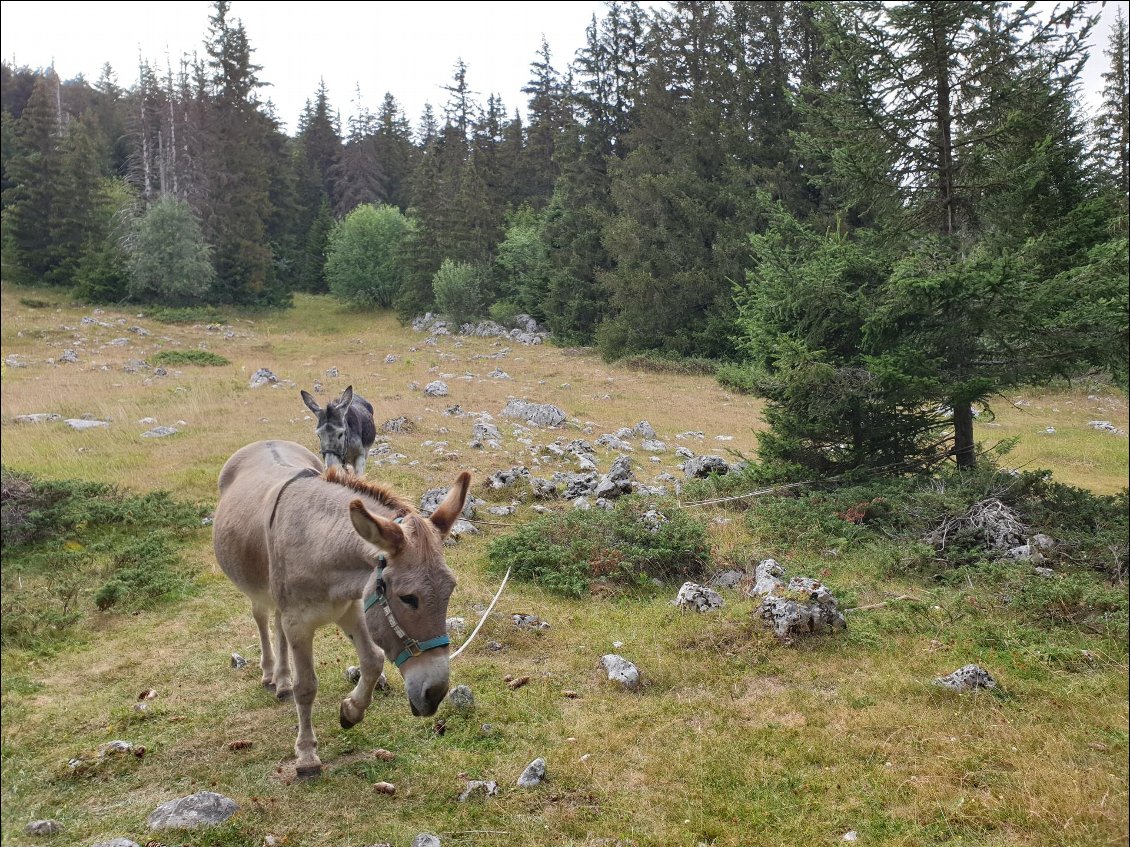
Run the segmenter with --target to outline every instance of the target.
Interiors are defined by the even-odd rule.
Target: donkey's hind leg
[[[276,696],[280,701],[290,698],[293,693],[293,688],[290,664],[290,645],[282,621],[282,613],[276,609],[275,616],[276,643],[273,681],[275,685]]]
[[[271,690],[275,690],[275,659],[271,643],[269,624],[270,610],[267,606],[257,603],[252,603],[252,615],[257,625],[261,648],[261,660],[260,665],[262,673],[262,685]]]
[[[338,621],[339,626],[353,642],[359,658],[361,673],[360,678],[353,690],[340,704],[339,719],[342,728],[348,729],[361,722],[372,699],[374,687],[382,684],[388,686],[382,672],[385,660],[384,653],[373,641],[365,624],[359,601],[353,601],[349,606],[346,612]]]

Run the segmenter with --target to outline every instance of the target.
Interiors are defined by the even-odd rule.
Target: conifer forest
[[[1098,4],[1075,2],[1047,8],[1001,2],[673,2],[655,10],[614,1],[587,28],[585,46],[570,58],[532,44],[525,104],[475,95],[474,69],[455,59],[444,102],[407,116],[393,92],[339,121],[350,92],[313,90],[293,134],[286,133],[260,82],[253,37],[220,0],[213,5],[199,53],[160,65],[104,69],[99,78],[62,80],[51,70],[3,65],[3,275],[7,282],[57,286],[86,302],[286,309],[294,292],[324,293],[362,308],[394,309],[405,320],[431,310],[461,321],[534,316],[563,344],[596,346],[605,358],[705,362],[729,388],[763,395],[770,431],[761,439],[761,455],[785,476],[940,462],[976,463],[974,419],[1003,390],[1096,372],[1127,382],[1128,25],[1121,11],[1102,53],[1104,85],[1098,109],[1084,110],[1081,71]]]

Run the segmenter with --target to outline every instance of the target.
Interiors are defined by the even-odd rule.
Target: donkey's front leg
[[[317,742],[312,724],[312,706],[317,692],[318,684],[313,658],[313,628],[299,620],[283,621],[294,662],[294,684],[293,691],[299,722],[299,730],[295,746],[296,772],[299,777],[308,777],[320,774],[322,765],[317,753]]]
[[[339,712],[340,725],[345,729],[351,728],[363,719],[367,708],[371,704],[374,687],[384,680],[382,672],[385,660],[384,653],[373,641],[365,624],[359,601],[353,601],[337,623],[354,644],[359,658],[361,673],[360,678],[351,693],[341,702]]]

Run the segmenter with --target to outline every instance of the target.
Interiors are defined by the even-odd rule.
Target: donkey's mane
[[[343,471],[337,465],[324,470],[323,477],[326,481],[347,487],[355,491],[366,494],[372,497],[385,507],[401,515],[407,515],[415,512],[415,508],[406,500],[395,494],[385,486],[376,483],[372,483],[347,471]]]

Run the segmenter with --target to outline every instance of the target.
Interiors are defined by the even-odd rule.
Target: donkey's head
[[[364,593],[367,625],[375,641],[401,671],[413,714],[420,717],[434,714],[449,689],[449,654],[446,624],[449,599],[456,583],[455,575],[444,563],[443,542],[461,513],[469,490],[470,474],[464,471],[434,513],[426,518],[414,513],[395,521],[369,513],[361,500],[353,500],[350,506],[351,521],[362,538],[381,550],[380,563],[368,581]]]
[[[338,399],[330,402],[324,409],[320,407],[314,397],[304,390],[300,391],[304,404],[318,417],[315,432],[319,439],[323,463],[327,467],[343,465],[346,448],[346,439],[348,432],[346,414],[353,400],[353,388],[349,385]]]

